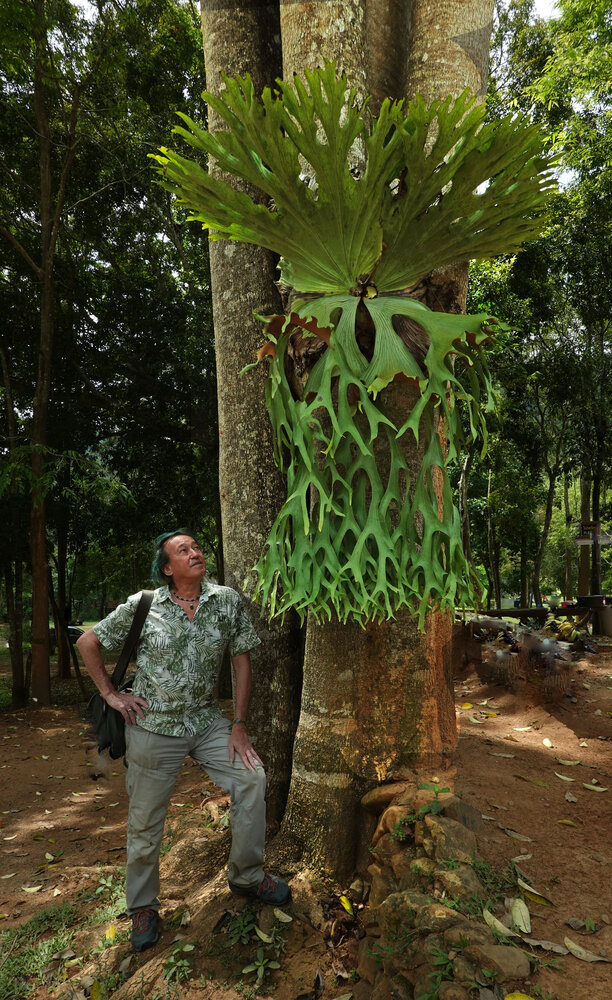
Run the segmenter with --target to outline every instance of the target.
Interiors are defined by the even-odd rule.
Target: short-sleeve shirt
[[[258,645],[260,641],[251,623],[241,598],[234,590],[203,580],[199,604],[191,622],[182,609],[172,599],[167,585],[155,590],[151,607],[144,624],[136,653],[137,670],[133,681],[133,693],[148,702],[144,720],[138,719],[141,728],[167,736],[187,736],[203,732],[221,713],[215,692],[226,647],[232,657],[248,651]],[[120,649],[125,641],[141,595],[137,592],[94,627],[94,632],[103,646],[111,650]]]

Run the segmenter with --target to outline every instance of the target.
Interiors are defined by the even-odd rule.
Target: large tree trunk
[[[248,245],[224,241],[209,244],[217,370],[220,447],[219,464],[223,542],[223,571],[225,584],[241,592],[246,578],[251,576],[248,592],[252,594],[254,579],[251,570],[256,563],[275,516],[284,499],[284,482],[273,461],[272,433],[265,405],[264,372],[257,369],[242,379],[238,373],[252,360],[263,341],[262,327],[252,314],[282,313],[281,299],[274,283],[276,262],[271,253]],[[291,770],[291,749],[298,717],[301,682],[302,635],[296,618],[292,615],[283,623],[254,622],[262,643],[253,653],[254,683],[248,727],[268,770],[268,823],[277,826],[284,810]],[[202,2],[202,24],[208,89],[217,94],[223,87],[221,74],[251,74],[257,93],[281,74],[280,35],[277,4],[220,5]],[[214,129],[219,123],[209,108],[209,126]]]
[[[394,620],[361,628],[358,624],[320,623],[308,619],[301,715],[295,742],[292,780],[283,833],[298,843],[301,856],[342,879],[354,869],[359,845],[355,836],[360,798],[366,788],[399,774],[406,764],[428,763],[437,765],[444,753],[455,749],[457,741],[452,681],[450,616],[430,615],[423,635],[418,632],[415,619],[404,609]],[[489,24],[493,3],[413,3],[412,52],[396,52],[407,39],[407,4],[386,5],[376,2],[364,5],[348,0],[320,4],[292,3],[281,6],[284,79],[333,57],[359,93],[372,90],[377,107],[384,96],[403,97],[404,66],[408,65],[408,96],[420,90],[428,99],[462,92],[467,85],[479,92],[484,82],[471,60],[455,59],[448,70],[445,61],[453,34]],[[457,311],[464,308],[467,270],[463,269],[435,275],[428,293],[422,295],[429,307]],[[379,405],[389,415],[408,412],[414,390],[397,382],[380,394]],[[425,73],[416,74],[429,45],[428,14],[432,14],[445,58],[435,51]],[[412,470],[420,465],[421,455],[414,447],[405,457]],[[489,36],[481,31],[484,68]],[[385,45],[384,37],[395,40],[392,58]],[[375,25],[370,46],[364,28]],[[451,5],[456,17],[450,21],[445,10]],[[371,79],[363,81],[366,66]]]

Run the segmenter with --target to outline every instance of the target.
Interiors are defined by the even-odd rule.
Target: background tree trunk
[[[252,315],[283,312],[280,297],[274,283],[276,260],[272,253],[244,244],[226,241],[209,243],[217,371],[220,448],[219,465],[223,544],[223,580],[241,593],[245,579],[250,575],[249,594],[254,588],[253,570],[274,519],[285,497],[284,481],[273,462],[272,432],[265,405],[264,372],[258,368],[241,379],[240,370],[253,359],[264,338],[261,326]],[[291,752],[298,714],[301,685],[302,636],[296,616],[289,615],[283,625],[277,622],[268,627],[262,619],[254,622],[262,643],[253,653],[254,685],[249,718],[249,731],[268,769],[268,823],[276,827],[283,813],[290,778]],[[277,4],[221,5],[204,1],[202,8],[202,25],[208,89],[217,94],[223,87],[221,73],[232,75],[251,73],[257,94],[281,74],[280,30]],[[220,126],[209,108],[209,127]]]
[[[582,544],[579,548],[579,560],[578,587],[577,596],[587,596],[590,592],[590,552],[591,546]],[[582,472],[580,482],[580,511],[581,523],[585,523],[591,520],[591,483],[590,470],[584,465]]]
[[[359,845],[350,832],[358,830],[359,801],[366,788],[397,775],[406,764],[439,763],[443,753],[454,750],[457,740],[450,656],[452,623],[449,615],[429,615],[425,634],[419,634],[414,617],[401,610],[393,621],[361,627],[357,624],[322,623],[308,618],[301,713],[294,749],[292,782],[283,833],[298,842],[301,856],[342,878],[367,859],[358,859]],[[408,97],[421,91],[428,100],[462,92],[466,86],[480,92],[485,83],[492,3],[431,3],[397,4],[384,11],[379,3],[364,5],[349,0],[316,5],[301,3],[283,4],[281,16],[284,79],[333,57],[357,91],[372,92],[377,107],[385,96],[403,97],[406,64]],[[467,269],[454,269],[435,275],[420,296],[430,307],[460,312],[465,306]],[[401,426],[415,390],[396,382],[379,395],[379,406]],[[459,44],[450,63],[447,58],[452,36],[472,29],[479,30],[481,73]],[[422,454],[414,447],[406,457],[410,469],[419,468]],[[413,9],[410,55],[401,45],[407,43],[408,10]],[[429,42],[433,31],[442,47],[430,55]],[[393,37],[393,57],[389,56],[384,40]],[[364,29],[377,23],[370,42]],[[447,18],[446,7],[452,6],[455,20]],[[363,80],[366,66],[371,78]]]
[[[572,565],[573,547],[571,536],[572,520],[569,495],[570,483],[570,477],[568,472],[564,477],[564,506],[566,530],[565,561],[564,597],[567,602],[573,600],[573,569]]]

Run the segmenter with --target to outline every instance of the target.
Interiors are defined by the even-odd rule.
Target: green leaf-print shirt
[[[133,693],[149,702],[144,719],[137,722],[143,728],[166,736],[186,736],[202,732],[222,713],[215,696],[215,690],[225,650],[228,646],[232,657],[248,651],[260,643],[240,597],[234,590],[203,580],[201,599],[191,622],[181,608],[172,600],[167,585],[157,589],[137,647],[137,671],[134,678]],[[140,598],[137,592],[93,628],[102,646],[112,650],[120,649],[127,635]]]

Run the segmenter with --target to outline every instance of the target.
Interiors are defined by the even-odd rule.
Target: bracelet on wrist
[[[241,723],[246,725],[246,720],[238,717],[234,717],[232,721],[232,725],[235,725]]]

